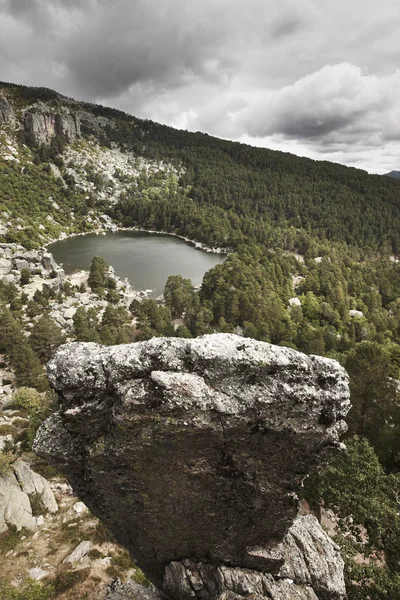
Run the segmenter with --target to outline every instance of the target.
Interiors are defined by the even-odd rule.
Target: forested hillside
[[[226,141],[203,134],[175,130],[104,107],[75,102],[48,90],[0,84],[0,95],[13,114],[0,125],[0,243],[20,242],[25,248],[37,248],[53,237],[99,229],[104,215],[123,227],[139,227],[176,233],[212,247],[229,248],[228,260],[206,273],[200,292],[181,277],[170,277],[165,290],[165,306],[158,306],[153,300],[133,301],[128,310],[115,308],[117,301],[103,264],[95,263],[91,289],[110,305],[105,319],[97,310],[80,307],[74,320],[74,339],[112,344],[164,335],[195,336],[216,331],[230,332],[338,359],[350,373],[353,408],[349,417],[348,452],[306,489],[311,502],[322,500],[343,517],[343,538],[339,538],[346,555],[350,598],[400,598],[400,522],[397,500],[400,489],[400,419],[398,400],[400,369],[400,182],[393,178],[370,175],[360,170]],[[0,348],[17,369],[20,384],[43,388],[40,363],[48,359],[22,333],[27,312],[48,315],[51,298],[46,291],[27,304],[20,288],[2,282],[0,289],[1,312]],[[44,138],[38,129],[27,130],[27,113],[39,118],[43,115],[61,115],[69,129],[56,129]],[[23,349],[27,364],[34,364],[33,376],[25,379],[15,351],[10,346],[10,334]],[[386,558],[382,564],[374,559],[356,567],[353,558],[356,553]],[[71,289],[62,289],[60,295],[72,295]],[[72,117],[81,125],[71,130]],[[371,470],[375,473],[372,486],[368,484]],[[136,328],[129,325],[135,316]]]

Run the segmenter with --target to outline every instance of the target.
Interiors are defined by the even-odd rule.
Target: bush
[[[113,565],[119,568],[124,571],[128,571],[129,569],[133,568],[134,564],[133,566],[132,560],[128,552],[124,552],[116,555],[112,557],[111,561]]]
[[[14,464],[16,458],[13,454],[9,452],[3,453],[0,452],[0,475],[7,475],[12,472],[13,468],[13,462]]]
[[[137,567],[131,578],[134,581],[139,585],[146,587],[150,587],[151,583],[146,577],[144,573],[138,568]]]
[[[19,542],[22,535],[24,535],[24,530],[21,530],[21,532],[18,532],[15,526],[10,526],[8,530],[0,535],[0,554],[4,554],[11,550],[14,550]]]
[[[29,270],[30,269],[24,268],[21,270],[21,274],[20,281],[21,285],[27,285],[30,281],[31,274]]]
[[[32,510],[32,515],[35,517],[46,514],[48,512],[42,501],[41,495],[37,493],[33,494],[29,496],[30,503]]]
[[[21,409],[29,411],[42,407],[43,403],[43,399],[41,395],[33,388],[26,387],[22,387],[17,389],[13,396],[12,401],[11,407],[17,409]]]
[[[56,597],[57,597],[64,592],[70,589],[87,578],[90,569],[84,569],[73,571],[62,571],[57,574],[53,583]]]

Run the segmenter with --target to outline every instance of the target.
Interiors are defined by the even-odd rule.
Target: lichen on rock
[[[336,584],[327,583],[329,567],[319,567],[326,575],[316,575],[304,557],[313,553],[295,538],[299,526],[295,520],[298,510],[297,494],[305,477],[338,449],[340,435],[346,428],[344,419],[350,407],[347,375],[338,362],[230,334],[215,334],[196,339],[158,338],[136,344],[106,347],[88,343],[75,343],[62,346],[48,366],[49,380],[60,396],[60,410],[41,426],[35,442],[35,451],[64,473],[87,506],[111,529],[117,540],[127,548],[147,576],[171,597],[182,599],[182,589],[171,583],[171,564],[181,571],[189,564],[201,563],[213,579],[217,572],[248,574],[249,581],[263,580],[262,587],[251,592],[274,598],[342,598],[344,591],[342,562],[336,560]],[[237,585],[229,587],[225,579],[194,594],[201,600],[212,600],[226,591],[243,595]],[[292,542],[301,555],[295,566],[288,565],[285,550]],[[303,595],[284,595],[294,582],[306,590]],[[308,542],[316,541],[315,523],[308,523]]]

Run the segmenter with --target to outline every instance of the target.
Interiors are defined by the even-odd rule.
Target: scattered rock
[[[292,306],[301,306],[301,302],[299,298],[298,297],[294,297],[289,299],[289,305]]]
[[[363,318],[363,312],[358,310],[352,309],[353,310],[349,310],[349,315],[354,318]]]
[[[115,580],[108,586],[105,600],[162,600],[163,596],[158,592],[156,590],[147,588],[138,584],[132,580],[128,580],[124,585],[119,579]]]
[[[92,542],[88,541],[82,541],[74,550],[71,554],[66,557],[63,562],[66,563],[76,563],[81,561],[87,555],[90,550],[92,546]]]
[[[39,567],[35,567],[37,568],[33,568],[29,569],[28,574],[29,572],[29,578],[35,580],[35,581],[39,581],[43,579],[48,576],[49,573]]]
[[[78,515],[82,514],[88,511],[88,509],[84,503],[82,502],[78,502],[74,504],[73,509]]]

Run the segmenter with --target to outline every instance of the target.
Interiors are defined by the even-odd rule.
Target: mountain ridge
[[[391,177],[396,179],[400,179],[400,171],[394,170],[393,170],[390,172],[385,174],[385,176]]]

